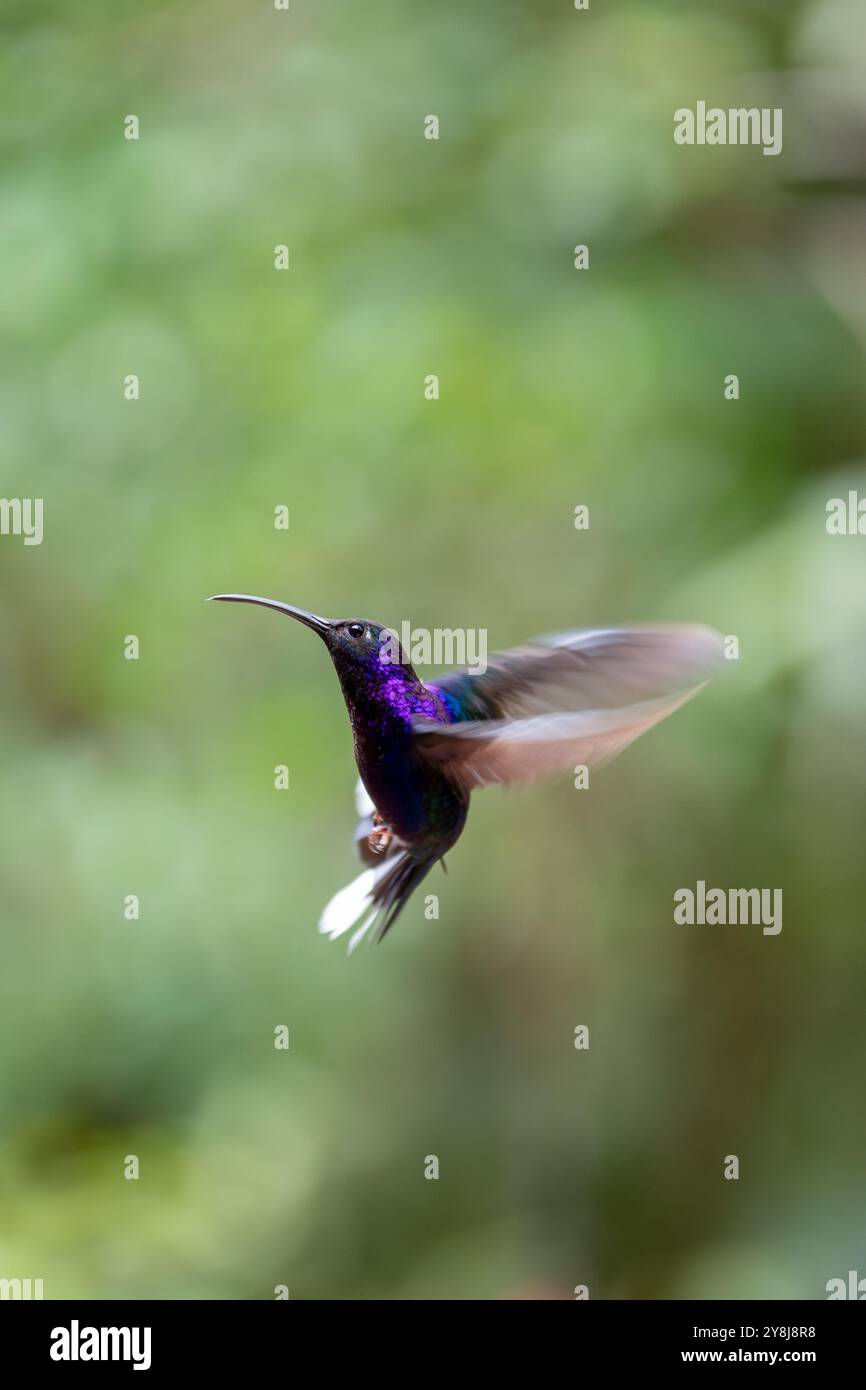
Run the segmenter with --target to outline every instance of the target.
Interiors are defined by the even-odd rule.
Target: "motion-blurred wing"
[[[694,695],[718,666],[722,653],[721,637],[707,628],[684,626],[628,629],[606,629],[557,634],[494,657],[483,675],[459,670],[434,683],[436,688],[458,706],[461,718],[451,725],[418,724],[416,731],[417,745],[422,755],[469,790],[484,785],[536,779],[579,764],[592,765],[611,758]]]
[[[358,779],[355,789],[355,805],[356,813],[361,820],[367,817],[372,817],[376,809],[374,804],[362,781]]]
[[[358,820],[354,837],[356,851],[362,862],[368,865],[375,865],[381,862],[381,854],[376,852],[371,846],[369,838],[376,828],[374,817],[376,808],[363,783],[359,778],[355,790],[355,807]]]

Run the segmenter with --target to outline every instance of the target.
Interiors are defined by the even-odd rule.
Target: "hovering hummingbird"
[[[333,940],[355,927],[349,946],[351,952],[367,933],[381,941],[421,881],[462,835],[472,790],[491,784],[525,783],[568,768],[607,761],[698,692],[723,655],[720,635],[699,625],[578,630],[545,636],[494,657],[481,674],[459,669],[426,684],[419,679],[391,628],[365,619],[326,619],[283,602],[246,594],[219,594],[213,600],[261,605],[294,618],[322,637],[336,670],[351,723],[358,772],[356,848],[366,870],[327,904],[318,928]]]

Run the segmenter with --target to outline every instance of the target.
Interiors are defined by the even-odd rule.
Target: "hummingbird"
[[[492,657],[482,670],[458,669],[427,683],[418,677],[392,628],[363,618],[328,619],[281,601],[245,594],[217,594],[212,601],[254,604],[283,613],[320,636],[336,671],[351,725],[357,769],[355,847],[365,869],[330,900],[321,916],[319,930],[333,940],[354,929],[348,945],[351,952],[365,936],[382,941],[414,891],[463,834],[472,792],[485,786],[530,783],[540,777],[608,761],[700,691],[723,656],[722,638],[710,628],[692,625],[584,629],[550,634]]]

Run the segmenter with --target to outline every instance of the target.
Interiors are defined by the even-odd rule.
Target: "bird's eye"
[[[351,636],[355,638],[359,638],[363,636],[365,630],[363,624],[359,623],[350,623],[348,629],[348,631]]]

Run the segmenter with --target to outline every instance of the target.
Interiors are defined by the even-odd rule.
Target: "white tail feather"
[[[349,942],[348,950],[348,954],[352,954],[361,941],[366,935],[375,921],[378,914],[376,910],[373,909],[358,929],[352,936]]]
[[[319,931],[334,940],[352,928],[364,914],[369,915],[353,936],[349,946],[351,952],[375,922],[380,910],[373,902],[373,893],[378,882],[395,865],[395,856],[390,856],[374,868],[367,869],[348,885],[337,892],[324,909],[319,924]]]

